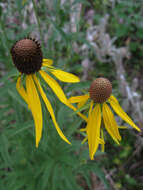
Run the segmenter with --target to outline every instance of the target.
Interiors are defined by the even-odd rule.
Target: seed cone
[[[92,83],[89,90],[90,97],[94,102],[101,103],[105,102],[110,96],[112,92],[112,85],[110,81],[108,79],[104,78],[100,77],[102,78],[98,78],[92,82]]]
[[[40,45],[35,39],[30,38],[27,38],[20,40],[15,43],[11,49],[11,53],[13,61],[14,64],[21,73],[30,74],[34,73],[40,70],[40,69],[42,65],[42,59],[43,57]]]

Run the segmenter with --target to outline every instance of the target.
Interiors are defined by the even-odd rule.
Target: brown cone
[[[110,96],[112,92],[112,85],[110,81],[108,79],[104,78],[100,77],[102,78],[98,78],[92,82],[92,83],[89,90],[90,97],[94,102],[101,103],[105,102]]]
[[[30,74],[34,73],[40,70],[40,69],[42,65],[42,60],[43,58],[41,49],[40,44],[34,39],[30,38],[27,38],[20,40],[15,43],[11,49],[11,53],[13,61],[13,62],[17,68],[21,73]]]

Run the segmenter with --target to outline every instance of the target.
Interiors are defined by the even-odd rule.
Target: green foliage
[[[143,41],[142,12],[142,8],[140,0],[135,2],[128,0],[116,2],[113,9],[110,0],[93,0],[74,0],[71,5],[68,0],[61,5],[61,0],[50,0],[48,4],[46,0],[37,1],[36,10],[29,10],[32,5],[32,1],[25,0],[21,1],[17,0],[15,1],[0,1],[0,72],[0,134],[0,190],[50,190],[72,190],[93,189],[91,173],[97,174],[100,182],[104,184],[105,189],[110,189],[105,174],[105,170],[109,173],[113,170],[113,180],[117,189],[122,189],[139,190],[143,188],[142,184],[138,181],[139,177],[143,175],[141,168],[127,170],[140,159],[136,155],[132,161],[126,162],[132,155],[135,148],[135,140],[134,135],[128,133],[122,132],[124,138],[122,142],[122,146],[118,147],[111,139],[107,137],[106,153],[97,152],[95,161],[89,161],[88,144],[81,145],[81,141],[83,137],[79,135],[79,128],[85,126],[85,123],[72,111],[60,103],[46,85],[44,87],[47,93],[47,95],[53,106],[57,121],[67,138],[71,141],[72,145],[67,144],[61,140],[57,133],[49,114],[45,108],[44,104],[42,104],[44,122],[43,129],[43,135],[38,149],[35,148],[35,142],[34,123],[29,109],[17,92],[15,87],[18,74],[12,63],[10,52],[11,47],[15,41],[24,37],[32,35],[42,42],[42,50],[45,58],[52,58],[54,61],[54,65],[62,69],[76,74],[82,76],[83,69],[81,65],[82,60],[87,57],[93,62],[97,62],[96,69],[91,71],[91,80],[99,74],[103,74],[107,77],[113,79],[113,85],[116,87],[115,72],[112,63],[107,64],[98,62],[93,48],[86,39],[86,30],[89,26],[85,21],[85,16],[88,10],[95,9],[94,21],[95,25],[107,12],[111,16],[108,29],[111,36],[117,36],[116,46],[122,46],[129,42],[130,50],[132,54],[132,59],[125,62],[127,69],[134,71],[141,70],[142,66],[143,50],[142,39]],[[91,81],[90,80],[76,84],[66,84],[60,83],[65,92],[69,97],[78,93],[86,93],[89,87]],[[78,3],[82,4],[81,18],[76,24],[77,32],[72,33],[68,25],[70,21],[70,13],[76,12],[76,7]],[[74,42],[81,46],[85,44],[89,47],[89,51],[88,55],[83,55],[74,51],[73,46]],[[119,91],[115,89],[115,92],[118,96]]]
[[[126,45],[128,42],[131,53],[131,60],[130,60],[125,64],[127,64],[127,68],[131,68],[133,71],[142,69],[143,65],[142,61],[143,57],[143,49],[142,44],[143,36],[142,34],[143,30],[142,19],[142,15],[141,2],[139,1],[120,1],[122,2],[118,3],[112,13],[113,16],[111,20],[111,25],[113,33],[114,36],[115,34],[118,38],[118,45]]]
[[[93,172],[99,177],[107,188],[109,187],[102,171],[96,163],[89,162],[85,161],[88,159],[88,153],[87,149],[82,149],[81,144],[79,140],[70,139],[73,145],[68,145],[60,139],[46,110],[44,108],[44,120],[43,137],[41,141],[40,145],[38,149],[35,148],[35,144],[34,125],[31,119],[31,114],[29,117],[29,111],[23,102],[20,98],[15,89],[15,85],[13,81],[7,82],[5,82],[5,87],[6,91],[3,91],[3,94],[0,94],[3,103],[0,105],[2,108],[0,112],[1,119],[1,123],[0,146],[0,177],[2,180],[0,186],[1,190],[4,187],[9,190],[14,189],[14,190],[25,189],[31,190],[36,189],[41,189],[43,190],[50,189],[54,190],[59,189],[77,189],[81,190],[83,189],[80,185],[80,180],[83,179],[86,181],[90,189],[91,189],[90,173]],[[72,111],[61,104],[57,102],[54,103],[58,110],[57,114],[57,118],[58,122],[65,132],[69,136],[73,135],[81,123],[81,119],[76,117],[77,116],[72,116]],[[8,88],[10,84],[12,90]],[[4,79],[0,80],[4,82]]]
[[[116,36],[117,38],[116,42],[116,46],[124,46],[128,45],[131,53],[131,57],[130,59],[125,61],[125,65],[128,70],[130,70],[130,74],[135,75],[139,70],[143,68],[143,61],[142,63],[143,57],[143,45],[142,47],[143,39],[143,34],[142,13],[142,2],[140,1],[134,1],[126,0],[116,1],[112,4],[109,0],[103,1],[98,0],[94,2],[95,11],[96,13],[94,17],[95,19],[95,23],[97,23],[102,17],[104,15],[107,13],[109,14],[110,18],[108,25],[108,31],[112,37]],[[109,69],[106,68],[106,69],[104,68],[105,71]]]

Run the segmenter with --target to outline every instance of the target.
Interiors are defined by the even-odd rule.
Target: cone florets
[[[40,70],[40,69],[42,65],[42,60],[43,58],[41,48],[39,43],[35,39],[29,38],[24,38],[26,39],[22,39],[16,42],[11,49],[11,53],[13,61],[13,62],[17,68],[21,73],[30,74],[34,73]]]
[[[101,103],[105,102],[110,96],[112,92],[112,85],[110,81],[108,79],[104,78],[100,77],[102,78],[98,78],[92,82],[92,83],[89,90],[90,97],[94,102]]]

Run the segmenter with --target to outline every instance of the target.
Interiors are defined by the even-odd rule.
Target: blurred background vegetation
[[[78,130],[86,124],[69,109],[60,103],[50,90],[51,89],[47,89],[47,95],[55,108],[55,113],[59,124],[66,135],[72,141],[72,147],[61,140],[56,131],[49,115],[43,105],[44,122],[43,135],[38,149],[35,148],[35,144],[34,125],[32,117],[26,105],[17,92],[15,76],[17,72],[13,65],[10,54],[10,49],[15,41],[28,36],[34,37],[40,41],[44,57],[53,59],[56,66],[66,71],[74,73],[81,78],[81,83],[77,84],[61,84],[67,96],[82,94],[88,90],[91,81],[99,76],[105,76],[111,80],[114,88],[113,93],[119,98],[122,105],[142,130],[143,123],[142,118],[143,110],[143,78],[142,74],[143,64],[143,1],[137,0],[51,0],[17,0],[13,1],[9,0],[1,0],[0,3],[0,190],[74,190],[107,190],[139,190],[143,189],[143,162],[142,158],[143,148],[143,137],[132,129],[120,131],[123,137],[120,147],[116,145],[109,136],[106,136],[106,142],[105,153],[97,152],[94,161],[89,161],[88,148],[88,144],[81,145],[82,136]],[[123,124],[117,116],[117,121],[121,124]]]

